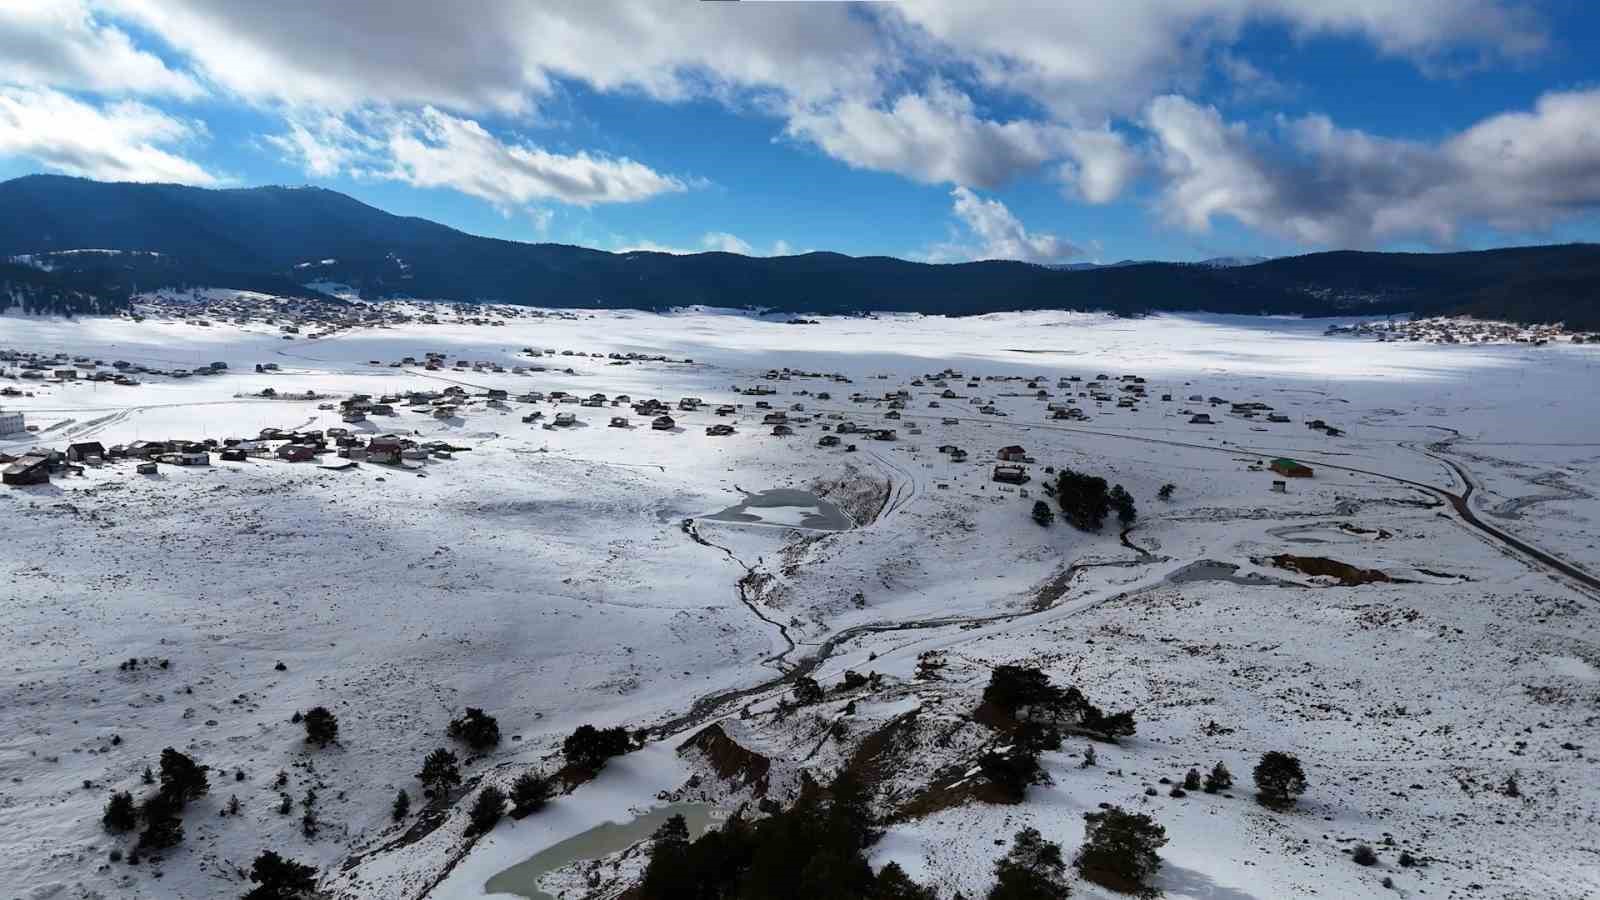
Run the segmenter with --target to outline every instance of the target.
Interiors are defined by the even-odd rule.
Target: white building
[[[8,434],[25,431],[25,421],[23,412],[8,412],[0,409],[0,435]]]

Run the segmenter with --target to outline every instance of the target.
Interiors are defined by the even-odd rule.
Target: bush
[[[802,705],[808,705],[820,702],[824,699],[824,692],[818,682],[812,678],[803,676],[795,680],[792,692],[797,704]]]
[[[511,791],[512,815],[519,819],[527,815],[541,810],[548,802],[554,792],[554,786],[549,778],[540,773],[525,772],[513,782]]]
[[[1158,499],[1165,501],[1170,501],[1175,491],[1175,485],[1170,483],[1162,485],[1158,492]]]
[[[491,785],[481,790],[470,810],[468,834],[483,834],[493,829],[503,815],[506,796],[498,787]]]
[[[1363,843],[1356,846],[1352,853],[1352,861],[1361,866],[1368,867],[1375,865],[1380,860],[1373,848],[1368,845]]]
[[[208,792],[207,768],[198,764],[191,758],[169,746],[162,751],[160,759],[160,792],[175,802],[179,808],[188,801],[204,795]]]
[[[578,727],[563,743],[563,755],[570,764],[586,770],[598,771],[609,758],[626,753],[630,747],[630,740],[626,729],[620,726],[606,729],[597,729],[591,725],[586,724]]]
[[[1039,525],[1043,527],[1047,527],[1051,525],[1054,519],[1054,513],[1047,502],[1043,500],[1035,501],[1032,510],[1032,518]]]
[[[1165,829],[1146,815],[1126,812],[1121,807],[1112,806],[1101,812],[1085,814],[1085,840],[1075,860],[1076,867],[1085,878],[1103,886],[1128,893],[1153,894],[1146,882],[1162,865],[1157,851],[1167,843]]]
[[[1306,779],[1298,759],[1292,755],[1278,751],[1270,751],[1264,754],[1254,770],[1253,775],[1258,792],[1258,801],[1269,807],[1284,808],[1292,805],[1306,788]]]
[[[336,716],[325,707],[317,706],[304,715],[303,720],[307,741],[323,747],[337,739],[338,729],[338,722]]]
[[[455,754],[444,748],[438,748],[427,756],[418,777],[425,787],[435,790],[443,790],[461,783],[461,777],[458,765],[458,760]]]
[[[311,895],[316,886],[316,869],[282,857],[272,851],[264,851],[253,861],[249,878],[256,886],[245,895],[244,900],[294,900]]]
[[[184,839],[184,831],[180,816],[181,803],[164,793],[158,793],[146,799],[141,807],[141,817],[146,824],[137,841],[137,848],[141,850],[158,850],[177,846]]]
[[[1136,520],[1137,514],[1133,497],[1119,484],[1112,487],[1108,496],[1109,506],[1116,511],[1119,521],[1125,527],[1133,524]]]
[[[990,680],[983,693],[983,700],[1009,713],[1015,713],[1020,707],[1052,703],[1059,697],[1059,690],[1051,684],[1047,675],[1037,668],[1002,665],[992,669]]]
[[[128,832],[137,826],[138,814],[134,800],[130,792],[114,792],[105,807],[102,818],[103,825],[109,832]]]
[[[988,895],[988,900],[1057,900],[1068,896],[1069,889],[1063,877],[1065,866],[1060,845],[1043,839],[1039,831],[1033,828],[1025,828],[1017,833],[1007,854],[998,861],[995,867],[997,882]]]
[[[987,780],[998,788],[1003,798],[1010,802],[1019,803],[1023,801],[1028,786],[1047,782],[1048,777],[1039,764],[1037,752],[1015,745],[1008,753],[990,752],[979,758],[979,767]]]
[[[1219,761],[1206,776],[1204,782],[1204,792],[1213,794],[1231,788],[1233,783],[1233,777],[1223,762]]]
[[[468,707],[462,717],[451,721],[448,727],[448,732],[451,737],[466,742],[474,751],[482,751],[497,745],[500,741],[500,732],[496,718],[485,713],[482,709]]]
[[[391,814],[393,821],[398,822],[403,820],[408,816],[410,805],[410,798],[408,793],[404,789],[400,789],[397,793],[394,799],[391,810]]]
[[[1191,768],[1185,775],[1182,785],[1185,790],[1192,791],[1201,789],[1202,783],[1202,778],[1197,768]]]

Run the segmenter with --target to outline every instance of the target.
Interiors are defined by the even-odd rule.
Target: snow
[[[343,472],[265,460],[137,476],[123,463],[0,493],[11,679],[0,689],[1,883],[13,893],[189,898],[243,893],[239,870],[265,847],[318,866],[337,897],[417,897],[462,848],[463,808],[424,841],[386,853],[389,801],[402,786],[422,806],[415,770],[466,705],[498,715],[505,742],[464,772],[502,783],[551,757],[576,724],[650,726],[683,714],[698,697],[762,683],[853,627],[920,625],[851,635],[812,674],[829,687],[848,669],[885,675],[883,695],[864,695],[851,721],[881,723],[907,715],[959,725],[995,664],[1030,660],[1109,707],[1136,709],[1140,733],[1082,770],[1075,741],[1045,758],[1053,778],[1018,807],[969,804],[892,826],[870,855],[952,891],[983,895],[1002,839],[1032,823],[1071,852],[1082,838],[1082,813],[1105,801],[1148,810],[1170,833],[1159,883],[1171,898],[1388,897],[1380,878],[1429,895],[1580,897],[1600,892],[1586,839],[1600,810],[1593,703],[1600,656],[1593,594],[1486,540],[1430,495],[1381,475],[1462,490],[1450,459],[1479,484],[1470,503],[1484,520],[1594,573],[1600,431],[1591,409],[1600,346],[1353,344],[1300,319],[1168,315],[1136,320],[1049,311],[955,319],[898,315],[787,325],[758,316],[700,309],[661,314],[628,311],[349,330],[331,339],[286,341],[267,323],[0,318],[0,347],[187,369],[226,360],[227,373],[205,378],[141,377],[142,385],[1,381],[33,396],[1,399],[40,431],[0,437],[0,452],[86,440],[253,436],[261,429],[341,426],[317,401],[259,399],[261,388],[339,396],[464,386],[743,403],[732,437],[704,436],[712,412],[678,413],[679,432],[605,428],[624,409],[571,407],[584,426],[550,431],[475,401],[448,422],[408,411],[353,427],[365,434],[413,431],[473,448],[411,471],[364,464]],[[655,805],[691,771],[671,751],[693,728],[612,762],[598,780],[478,842],[428,896],[479,897],[488,875],[597,823]],[[823,418],[774,438],[738,387],[767,383],[814,414],[876,423],[887,408],[847,399],[896,389],[949,365],[970,376],[1035,375],[1092,419],[1054,423],[1020,381],[951,387],[996,403],[1004,418],[915,386],[898,442],[857,441],[859,453],[816,447]],[[212,765],[212,791],[186,815],[187,840],[158,867],[111,864],[97,816],[110,789],[132,789],[165,745]],[[1142,514],[1125,547],[1112,524],[1097,536],[1029,520],[1047,465],[1076,467],[1127,486]],[[762,507],[760,524],[698,520],[698,544],[681,523],[770,488],[822,489],[888,488],[856,530],[831,535],[794,528],[814,507]],[[768,718],[780,689],[720,709],[755,711],[742,734],[788,774],[840,764],[846,750],[818,740],[843,703],[780,723]],[[1295,813],[1272,814],[1251,802],[1247,773],[1265,748],[1299,753],[1312,784]],[[1266,561],[1279,553],[1327,556],[1408,581],[1325,587]],[[1145,376],[1150,398],[1133,411],[1062,394],[1057,377],[1104,374]],[[1239,780],[1232,797],[1146,797],[1144,787],[1224,759]],[[987,480],[995,449],[1017,442],[1036,458],[1026,499]],[[270,783],[283,769],[295,798],[318,783],[323,834],[308,842]],[[339,745],[308,750],[290,714],[322,703],[340,716]],[[1199,559],[1300,586],[1168,581]],[[431,350],[504,365],[506,373],[388,367]],[[1183,400],[1190,394],[1267,402],[1292,420],[1278,425]],[[1276,495],[1256,461],[1289,455],[1318,469]],[[540,359],[551,371],[516,376],[525,345],[602,354]],[[1383,834],[1436,860],[1425,869],[1399,869]],[[971,762],[971,732],[918,763]],[[760,377],[783,367],[846,374],[854,383]],[[1341,853],[1360,839],[1380,849],[1381,867],[1363,870]],[[917,681],[918,655],[935,650],[948,661],[942,679]],[[610,365],[609,352],[660,354],[695,362]],[[1028,614],[1070,564],[1089,563],[1055,591],[1046,611]],[[762,581],[747,607],[734,584],[754,570]],[[896,782],[913,791],[931,772],[909,767]],[[1526,803],[1496,793],[1518,771]],[[1345,430],[1332,439],[1302,424],[1315,417]],[[1216,426],[1189,426],[1187,408],[1212,412]],[[944,442],[967,449],[967,464],[934,452]],[[217,815],[232,793],[245,804],[238,818]],[[119,671],[130,656],[170,662]]]

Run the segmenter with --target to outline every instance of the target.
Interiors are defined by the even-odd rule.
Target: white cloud
[[[1280,120],[1273,134],[1253,134],[1242,124],[1225,122],[1217,110],[1174,95],[1153,100],[1144,118],[1154,137],[1165,185],[1158,205],[1166,219],[1191,230],[1203,231],[1220,215],[1262,231],[1311,245],[1370,246],[1387,240],[1420,239],[1447,246],[1455,240],[1463,223],[1480,222],[1513,232],[1539,231],[1600,206],[1600,90],[1545,94],[1532,111],[1496,115],[1438,144],[1393,140],[1339,127],[1322,115]]]
[[[702,246],[707,250],[746,255],[754,255],[753,249],[749,243],[730,233],[724,232],[708,232],[702,239]]]
[[[47,168],[68,174],[105,180],[172,182],[200,185],[215,185],[219,179],[192,160],[170,150],[203,134],[203,126],[182,120],[133,101],[121,101],[100,108],[52,90],[0,86],[0,156],[14,155],[29,158]]]
[[[656,252],[677,255],[689,255],[707,252],[723,252],[755,257],[796,255],[807,251],[795,251],[788,242],[780,239],[774,242],[769,253],[762,253],[747,241],[729,232],[714,231],[704,233],[697,248],[688,248],[665,244],[649,240],[627,241],[613,240],[614,252],[622,253],[640,251]]]
[[[70,0],[47,2],[0,2],[0,84],[89,91],[108,94],[155,94],[191,98],[204,94],[204,89],[188,74],[171,70],[158,56],[135,47],[127,33],[97,20],[83,4]]]
[[[1066,133],[1063,137],[1068,161],[1062,164],[1058,172],[1061,181],[1086,202],[1098,204],[1108,203],[1117,198],[1138,173],[1140,166],[1138,159],[1122,135],[1109,129],[1098,130],[1078,129]]]
[[[1021,221],[999,200],[981,198],[966,187],[958,186],[952,190],[953,213],[963,225],[966,235],[935,246],[921,256],[931,262],[998,259],[1045,263],[1057,263],[1083,255],[1083,249],[1070,241],[1049,233],[1028,231]]]

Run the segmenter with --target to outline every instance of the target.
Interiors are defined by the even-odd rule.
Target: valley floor
[[[201,897],[242,895],[248,864],[264,848],[316,865],[331,897],[471,898],[498,872],[562,840],[675,798],[709,801],[723,817],[759,793],[677,747],[710,723],[771,765],[765,796],[785,801],[808,772],[820,778],[870,757],[885,834],[870,854],[951,895],[984,896],[1004,840],[1031,824],[1072,853],[1082,839],[1083,813],[1109,802],[1149,813],[1169,831],[1157,885],[1173,898],[1390,897],[1447,897],[1576,898],[1600,895],[1600,549],[1600,426],[1593,414],[1600,345],[1437,346],[1323,337],[1324,322],[1209,316],[1125,320],[1071,313],[821,320],[808,326],[698,309],[384,327],[287,342],[267,324],[197,326],[174,319],[0,320],[0,348],[121,359],[164,369],[227,361],[227,375],[118,385],[2,381],[32,394],[2,399],[39,431],[0,437],[0,453],[86,441],[253,437],[261,430],[339,427],[327,400],[261,399],[262,388],[333,398],[460,387],[706,400],[668,430],[606,427],[623,408],[576,408],[578,426],[551,430],[521,419],[552,404],[470,402],[449,420],[407,411],[348,427],[470,447],[445,459],[340,469],[262,459],[140,474],[123,461],[0,492],[1,636],[11,675],[0,691],[0,897]],[[971,718],[993,665],[1036,665],[1110,709],[1134,709],[1139,730],[1084,768],[1080,738],[1043,757],[1051,779],[1016,805],[930,802],[930,789],[1001,739]],[[505,741],[462,767],[471,787],[554,766],[562,738],[585,721],[648,731],[648,742],[539,814],[468,841],[464,801],[432,810],[433,828],[391,824],[389,802],[402,787],[423,807],[417,768],[467,706],[497,715]],[[183,846],[137,867],[114,861],[98,816],[110,790],[133,790],[166,745],[211,766],[211,791],[186,814]],[[1050,466],[1102,475],[1136,498],[1138,522],[1093,533],[1031,521]],[[616,897],[645,859],[627,850],[562,867],[540,882],[550,895]],[[1297,753],[1311,784],[1295,811],[1272,813],[1253,802],[1248,773],[1263,750]],[[779,487],[826,499],[855,525],[845,532],[806,528],[820,507],[747,508],[762,521],[710,516]],[[1169,797],[1166,783],[1223,760],[1239,780],[1230,796]],[[1148,396],[1130,409],[1077,396],[1104,375],[1144,377]],[[338,744],[313,750],[291,715],[322,704],[339,716]],[[1019,488],[990,481],[999,449],[1022,445],[1032,480]],[[434,351],[507,369],[435,372],[388,363]],[[856,450],[817,445],[842,420],[899,430],[893,442],[848,435]],[[320,795],[314,840],[278,804],[311,787]],[[1266,403],[1290,422],[1239,417],[1190,395]],[[823,703],[777,711],[801,673],[830,689]],[[1313,576],[1287,557],[1328,559],[1385,579]],[[1316,470],[1275,493],[1266,463],[1281,456]],[[793,435],[773,436],[755,400],[792,411]],[[1087,422],[1048,419],[1047,401],[1082,406]],[[869,687],[836,691],[846,670],[882,676]],[[910,393],[898,422],[879,398],[900,388]],[[1379,850],[1377,867],[1350,862],[1357,842]],[[954,368],[951,399],[925,376]],[[628,352],[694,362],[614,362]],[[1333,438],[1304,424],[1316,418],[1343,431]]]

